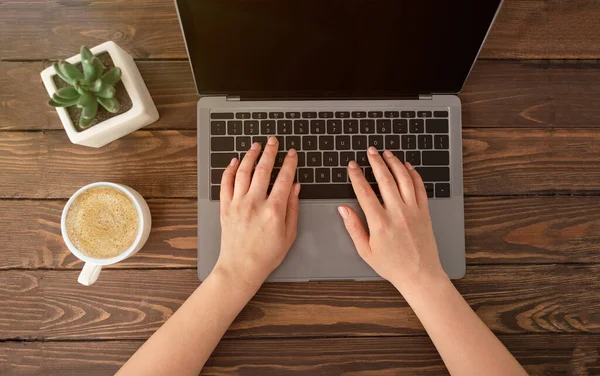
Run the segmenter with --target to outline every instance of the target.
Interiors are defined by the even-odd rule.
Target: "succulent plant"
[[[117,113],[120,108],[119,102],[114,98],[115,94],[115,86],[119,81],[121,77],[121,70],[117,67],[113,67],[105,72],[105,68],[100,59],[92,54],[88,47],[82,46],[80,50],[83,73],[71,64],[65,61],[60,61],[53,64],[56,73],[62,80],[66,82],[69,86],[58,89],[49,102],[49,105],[55,107],[65,107],[76,106],[82,109],[79,124],[82,129],[88,128],[96,116],[99,104],[111,113]]]

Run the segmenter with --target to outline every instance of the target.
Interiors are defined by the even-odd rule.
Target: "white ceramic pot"
[[[71,142],[92,147],[100,147],[158,120],[159,114],[139,71],[132,57],[114,42],[109,41],[90,49],[95,56],[107,51],[115,66],[119,67],[122,72],[121,80],[132,102],[132,108],[126,112],[101,122],[83,131],[78,131],[74,125],[65,108],[57,107],[56,110]],[[42,80],[51,98],[57,90],[52,78],[56,75],[55,68],[51,66],[41,72]],[[72,64],[77,64],[82,60],[79,54],[65,60]]]

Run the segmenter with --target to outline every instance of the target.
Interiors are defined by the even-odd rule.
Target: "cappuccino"
[[[75,198],[66,215],[66,225],[67,235],[73,245],[81,252],[90,257],[101,259],[116,257],[127,250],[134,244],[139,228],[139,214],[132,200],[124,193],[114,188],[108,187],[94,187],[85,191]]]

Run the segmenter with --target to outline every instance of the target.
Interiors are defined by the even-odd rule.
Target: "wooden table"
[[[106,375],[114,373],[143,342],[167,320],[197,286],[196,267],[196,94],[172,0],[90,1],[0,1],[0,375]],[[600,101],[600,5],[597,1],[507,0],[463,92],[464,182],[468,269],[466,277],[455,283],[469,303],[532,375],[591,375],[600,373]],[[234,323],[204,369],[206,374],[281,375],[395,374],[438,375],[448,373],[430,340],[403,298],[386,282],[266,284]],[[135,57],[162,118],[157,123],[98,150],[70,144],[54,110],[46,106],[47,97],[38,73],[54,60],[74,55],[82,44],[92,46],[108,40],[114,40]],[[103,180],[131,185],[149,200],[154,224],[148,244],[137,256],[104,271],[93,287],[79,286],[75,281],[82,264],[68,252],[60,236],[59,220],[64,201],[82,185]]]

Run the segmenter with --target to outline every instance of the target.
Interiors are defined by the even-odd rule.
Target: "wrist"
[[[218,263],[210,274],[209,278],[211,277],[220,281],[230,287],[250,297],[254,296],[261,286],[264,280],[256,277],[250,278],[237,271],[236,268],[231,267]]]
[[[431,271],[423,271],[411,278],[407,279],[390,281],[394,286],[405,298],[410,305],[412,300],[417,298],[424,299],[437,296],[439,292],[449,287],[455,288],[445,272],[440,268],[439,270]]]

